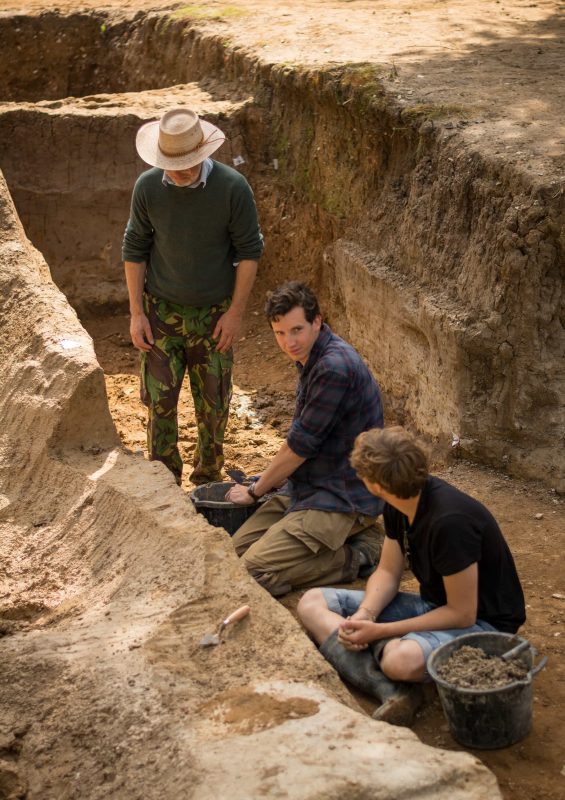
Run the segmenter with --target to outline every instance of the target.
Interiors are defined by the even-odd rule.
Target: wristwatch
[[[260,498],[260,496],[256,494],[253,488],[253,484],[247,487],[247,491],[251,498],[256,502],[258,502]]]

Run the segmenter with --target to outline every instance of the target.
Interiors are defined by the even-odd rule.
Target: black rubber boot
[[[320,647],[320,652],[335,669],[342,678],[363,692],[377,699],[382,705],[372,714],[374,719],[402,726],[410,726],[423,698],[422,690],[419,685],[394,682],[387,678],[378,667],[371,646],[361,651],[348,651],[337,639],[337,630],[325,640]],[[382,643],[378,643],[378,649],[382,651]]]
[[[375,531],[363,532],[355,535],[347,540],[346,545],[350,547],[352,551],[352,561],[357,570],[355,577],[364,578],[369,577],[376,569],[380,559],[384,537],[379,535]]]

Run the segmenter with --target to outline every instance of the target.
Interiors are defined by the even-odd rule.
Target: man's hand
[[[251,505],[256,501],[249,495],[246,485],[236,484],[229,490],[225,496],[225,499],[231,502],[242,505]]]
[[[358,609],[349,619],[354,620],[367,620],[373,622],[374,620],[374,616],[369,609],[365,608],[364,606],[360,606]]]
[[[149,321],[145,314],[141,313],[137,314],[132,314],[130,322],[130,334],[132,342],[137,349],[147,352],[151,350],[154,343],[154,339]]]
[[[366,649],[368,644],[379,639],[387,636],[381,624],[366,620],[351,618],[343,621],[338,628],[338,640],[347,650],[356,651]]]
[[[226,353],[232,346],[240,332],[243,318],[243,314],[233,309],[233,305],[220,317],[215,327],[212,338],[219,341],[216,347],[217,352]]]

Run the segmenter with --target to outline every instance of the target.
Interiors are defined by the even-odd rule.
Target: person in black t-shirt
[[[422,696],[408,686],[427,680],[426,664],[429,654],[443,643],[467,633],[496,630],[515,633],[525,620],[524,596],[510,550],[493,516],[481,503],[442,480],[429,474],[426,453],[413,437],[400,427],[371,430],[358,435],[350,461],[370,492],[384,500],[385,541],[377,570],[370,577],[364,592],[329,588],[311,589],[300,599],[298,616],[320,646],[320,650],[345,679],[379,698],[382,704],[373,717],[398,724],[410,724]],[[398,591],[406,560],[420,584],[419,594]]]

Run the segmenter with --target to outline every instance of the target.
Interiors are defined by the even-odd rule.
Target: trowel
[[[216,633],[206,633],[200,642],[200,646],[205,647],[215,646],[221,643],[224,631],[228,626],[241,620],[249,614],[250,610],[250,605],[243,605],[223,620],[219,625]]]
[[[226,472],[227,475],[238,484],[244,484],[249,481],[246,475],[242,470],[236,469],[227,469]]]

